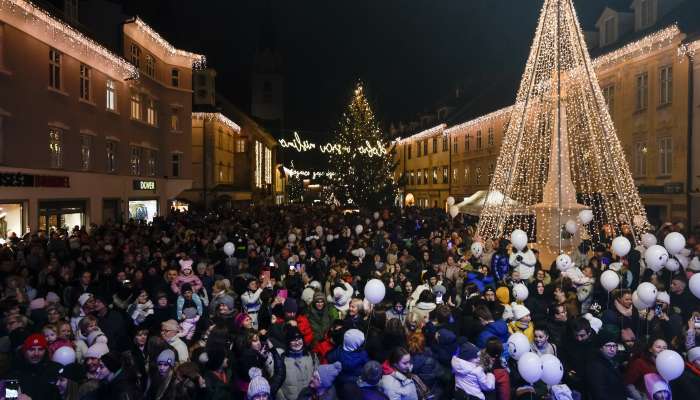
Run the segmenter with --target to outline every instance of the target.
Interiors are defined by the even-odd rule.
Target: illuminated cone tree
[[[393,149],[387,150],[388,139],[380,129],[366,96],[362,84],[358,83],[355,88],[349,106],[341,118],[336,138],[337,146],[342,150],[331,155],[329,159],[334,176],[332,181],[334,195],[340,203],[375,209],[382,206],[393,206],[397,195],[397,185],[393,178],[393,174],[395,163],[393,159]]]
[[[535,238],[540,249],[556,254],[575,244],[583,228],[578,220],[578,231],[573,240],[562,233],[567,220],[576,221],[580,210],[587,209],[593,210],[594,220],[589,224],[590,232],[597,232],[601,229],[613,229],[617,235],[628,224],[636,238],[648,227],[647,219],[604,99],[585,43],[572,0],[545,0],[529,57],[505,135],[487,198],[481,215],[478,230],[481,237],[488,238],[506,235],[515,228],[524,230],[532,242]]]

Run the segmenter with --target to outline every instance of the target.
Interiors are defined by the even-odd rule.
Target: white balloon
[[[331,234],[327,234],[329,235],[326,235],[326,241],[328,242],[332,242],[334,238],[335,237]]]
[[[656,355],[656,368],[659,373],[666,381],[670,381],[680,377],[683,372],[685,367],[683,358],[676,352],[672,350],[665,350]]]
[[[593,214],[592,210],[583,210],[579,212],[579,218],[584,225],[590,223],[593,219]]]
[[[470,248],[472,255],[477,258],[481,257],[483,254],[483,246],[481,242],[473,242]]]
[[[377,227],[381,229],[384,225],[384,224],[383,220],[379,220],[378,222],[377,220]]]
[[[64,366],[72,364],[76,361],[76,354],[73,348],[69,346],[64,346],[57,349],[54,353],[51,360]]]
[[[530,351],[530,344],[528,338],[524,334],[520,332],[516,332],[511,335],[508,339],[507,343],[509,355],[513,357],[514,359],[519,360],[522,356]]]
[[[452,205],[449,209],[449,213],[452,218],[455,218],[459,213],[459,209],[456,205]]]
[[[377,279],[372,279],[368,281],[364,288],[364,294],[366,299],[372,304],[377,304],[381,302],[385,297],[386,289],[384,284],[381,280]]]
[[[224,253],[229,257],[233,255],[235,251],[235,246],[232,242],[228,242],[224,245],[223,249]]]
[[[511,233],[511,243],[517,250],[521,251],[527,246],[528,240],[527,234],[523,230],[517,229]]]
[[[381,214],[377,211],[376,210],[373,214],[373,218],[376,220],[379,219],[380,215]]]
[[[514,298],[519,301],[523,301],[527,299],[529,293],[528,289],[524,284],[520,283],[513,286],[513,290],[512,288]]]
[[[318,236],[321,236],[323,233],[323,228],[319,225],[320,226],[316,226],[315,231]]]
[[[455,204],[455,200],[454,197],[450,196],[449,196],[446,201],[447,201],[447,205],[450,206],[454,205]]]
[[[288,236],[288,242],[291,243],[295,243],[297,239],[297,238],[296,234],[292,233],[291,232]]]
[[[652,307],[653,304],[648,304],[644,302],[639,298],[637,290],[632,293],[632,301],[634,306],[639,310],[644,310]]]
[[[355,228],[355,231],[357,235],[360,235],[363,231],[363,226],[358,224]]]
[[[655,272],[661,270],[666,263],[669,257],[669,255],[665,248],[659,245],[655,245],[648,247],[644,254],[644,259],[647,267],[651,269]]]
[[[692,294],[696,297],[700,299],[700,273],[696,273],[694,274],[693,274],[689,281],[688,285]]]
[[[670,254],[674,255],[678,253],[685,248],[686,242],[684,236],[680,233],[676,232],[672,232],[667,235],[664,239],[664,246]]]
[[[542,373],[541,380],[545,383],[550,386],[559,384],[563,376],[564,371],[561,363],[559,359],[555,356],[551,354],[545,354],[541,356],[542,368]]]
[[[647,232],[647,233],[642,234],[641,239],[642,245],[646,248],[648,248],[652,246],[657,244],[657,240],[656,236],[652,234]]]
[[[572,267],[573,263],[570,257],[566,254],[560,254],[556,259],[556,264],[557,268],[561,271],[565,271]]]
[[[533,384],[541,378],[543,373],[543,367],[542,362],[540,358],[536,353],[528,352],[521,357],[518,361],[518,371],[523,379],[531,384]]]
[[[622,257],[626,256],[630,252],[631,248],[631,243],[625,236],[619,236],[612,240],[612,248],[616,255]]]
[[[655,303],[657,294],[657,289],[652,283],[648,282],[643,282],[638,286],[637,291],[639,299],[644,303],[650,305]]]
[[[673,258],[669,258],[665,265],[665,268],[669,271],[674,272],[680,269],[680,265],[679,261]]]
[[[568,233],[572,235],[576,234],[578,227],[575,220],[567,220],[565,224],[565,229]]]
[[[600,278],[601,284],[605,289],[609,292],[618,287],[620,282],[620,278],[618,274],[614,271],[610,270],[607,270],[602,273]]]

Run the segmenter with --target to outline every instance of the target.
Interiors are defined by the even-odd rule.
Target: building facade
[[[176,49],[138,18],[122,24],[123,54],[113,52],[30,2],[22,0],[0,1],[0,209],[0,237],[11,231],[21,235],[29,230],[79,226],[131,218],[150,220],[168,209],[170,202],[191,186],[191,83],[192,65],[201,61],[202,56]]]

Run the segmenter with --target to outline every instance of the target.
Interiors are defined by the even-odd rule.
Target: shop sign
[[[133,189],[136,190],[146,190],[155,191],[156,189],[156,181],[154,180],[134,180],[133,183]]]
[[[19,173],[0,173],[0,186],[9,187],[43,187],[66,188],[70,187],[69,177],[61,176],[34,175]]]

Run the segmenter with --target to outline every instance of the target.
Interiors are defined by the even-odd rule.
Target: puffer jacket
[[[426,385],[432,389],[435,389],[439,385],[440,379],[445,373],[444,368],[437,361],[434,357],[430,349],[426,349],[421,353],[416,353],[411,355],[411,360],[413,364],[412,373],[416,374]]]
[[[533,275],[535,271],[535,267],[537,260],[535,255],[533,251],[529,249],[525,252],[520,252],[512,253],[509,258],[509,263],[512,268],[518,271],[522,280],[526,281],[530,279]],[[522,257],[518,260],[518,256]]]
[[[283,360],[286,374],[285,379],[276,396],[276,400],[294,400],[298,398],[302,390],[308,386],[312,378],[313,373],[317,363],[313,357],[307,353],[305,353],[298,357],[284,353]]]
[[[500,319],[490,323],[485,326],[477,338],[475,344],[478,347],[482,349],[486,347],[486,342],[492,337],[496,337],[504,344],[506,343],[510,335],[508,330],[508,326],[504,320]]]
[[[395,370],[389,374],[383,376],[379,384],[381,391],[391,400],[418,400],[418,395],[414,381],[398,371]]]
[[[431,348],[433,354],[436,360],[446,367],[450,367],[451,358],[459,345],[459,341],[456,335],[451,331],[447,329],[442,329],[438,331],[438,337],[436,343]]]
[[[328,353],[326,358],[329,364],[340,362],[342,365],[342,369],[335,381],[338,385],[355,383],[360,376],[364,365],[369,359],[367,352],[365,350],[347,351],[340,346]]]
[[[326,305],[323,309],[319,311],[315,307],[311,306],[307,313],[307,317],[313,333],[313,343],[315,344],[323,340],[327,331],[330,327],[333,320],[330,313],[330,306]]]
[[[468,395],[484,400],[486,398],[482,391],[490,391],[495,389],[495,376],[491,373],[485,373],[482,366],[462,359],[458,357],[454,356],[451,361],[452,369],[455,379],[455,387],[462,390]]]

